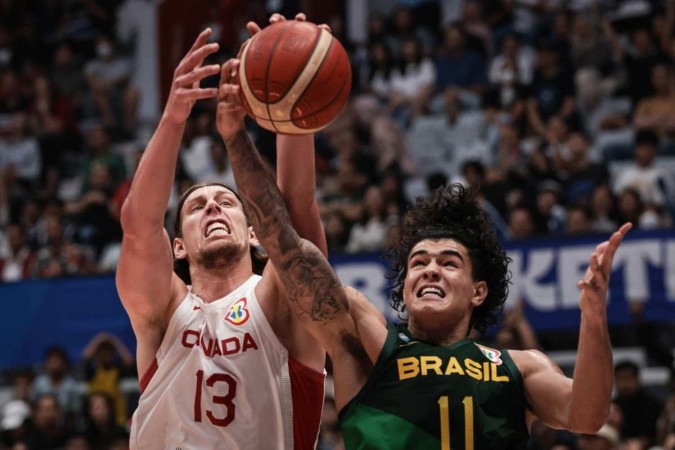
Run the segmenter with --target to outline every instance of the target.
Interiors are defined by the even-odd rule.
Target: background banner
[[[81,351],[89,340],[100,331],[110,332],[120,337],[131,349],[135,349],[135,341],[129,321],[117,295],[112,274],[98,277],[51,280],[27,281],[0,285],[0,300],[3,306],[0,318],[0,335],[2,342],[0,353],[0,369],[39,363],[50,345],[60,345],[66,348],[73,360],[79,360]],[[527,315],[536,331],[577,329],[579,323],[578,290],[575,283],[582,277],[593,249],[609,236],[598,235],[589,237],[530,240],[504,245],[513,261],[510,267],[513,277],[507,307],[522,297]],[[645,232],[631,231],[615,257],[609,295],[608,314],[610,325],[629,324],[628,301],[644,301],[646,318],[656,321],[675,321],[675,230]],[[399,320],[398,313],[389,307],[388,296],[387,262],[373,254],[337,256],[330,258],[342,282],[360,290],[391,320]]]

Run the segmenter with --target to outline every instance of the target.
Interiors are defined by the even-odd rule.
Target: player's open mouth
[[[444,298],[445,296],[445,292],[441,289],[437,287],[428,286],[424,286],[418,290],[417,293],[417,297],[420,298],[426,296],[435,296],[439,298]]]
[[[230,235],[230,230],[226,223],[220,222],[213,222],[207,226],[205,233],[205,237],[210,237],[211,235],[218,236]]]

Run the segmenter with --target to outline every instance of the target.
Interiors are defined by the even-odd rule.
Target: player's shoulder
[[[525,376],[544,370],[554,369],[557,367],[550,357],[538,349],[529,349],[525,350],[508,350],[509,354],[521,373]]]

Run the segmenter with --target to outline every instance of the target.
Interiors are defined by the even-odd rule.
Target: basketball
[[[241,86],[239,95],[244,109],[260,126],[276,133],[291,134],[306,134],[315,132],[325,127],[333,121],[346,105],[351,87],[351,68],[347,54],[341,44],[327,31],[312,23],[301,21],[289,20],[275,23],[258,32],[242,49],[236,82]]]

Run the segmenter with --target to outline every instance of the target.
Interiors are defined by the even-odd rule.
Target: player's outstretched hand
[[[578,282],[578,287],[582,290],[582,294],[580,304],[582,311],[604,315],[606,310],[606,301],[613,258],[620,244],[625,236],[632,227],[632,224],[626,222],[620,229],[613,233],[609,240],[598,245],[591,256],[589,266],[583,279]]]
[[[246,24],[246,27],[251,37],[258,33],[261,29],[259,25],[251,21]],[[278,22],[287,20],[284,16],[278,13],[271,14],[269,21],[271,25]],[[306,21],[306,15],[303,13],[299,13],[293,18],[297,21]],[[319,25],[319,27],[331,32],[330,27],[326,24]]]
[[[240,59],[230,59],[222,66],[220,83],[218,92],[217,123],[217,128],[219,132],[224,140],[228,139],[244,127],[244,119],[246,114],[241,104],[239,97],[239,85],[234,83],[234,79],[239,67]]]
[[[204,78],[217,74],[220,69],[220,65],[210,65],[202,67],[204,60],[210,55],[218,51],[218,43],[207,43],[212,31],[208,28],[201,32],[191,48],[181,61],[175,70],[169,96],[164,112],[164,118],[181,126],[187,119],[195,102],[200,99],[216,97],[219,89],[213,88],[200,88],[200,83]]]

